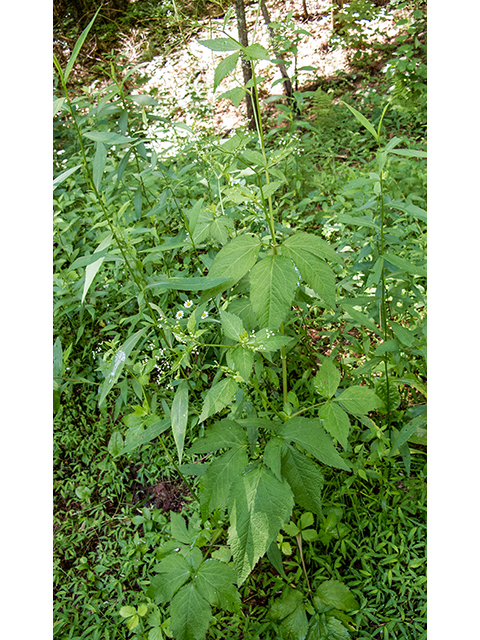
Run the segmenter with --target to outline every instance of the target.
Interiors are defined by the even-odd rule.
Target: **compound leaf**
[[[199,592],[195,584],[191,582],[181,588],[172,600],[169,611],[171,616],[170,631],[176,640],[204,640],[210,621],[212,615],[211,608],[207,601]]]
[[[233,611],[238,610],[240,605],[240,596],[237,589],[234,584],[236,578],[234,570],[228,565],[216,559],[207,559],[201,566],[196,575],[196,585],[200,594],[207,599],[210,604]]]

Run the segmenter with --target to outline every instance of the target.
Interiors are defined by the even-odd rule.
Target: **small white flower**
[[[207,318],[209,314],[208,313],[207,311],[204,311],[202,314],[201,318],[203,319]]]
[[[184,307],[188,309],[193,306],[193,302],[192,300],[188,300],[184,303]]]
[[[178,320],[182,318],[183,318],[184,314],[183,310],[179,310],[176,314],[176,319]]]

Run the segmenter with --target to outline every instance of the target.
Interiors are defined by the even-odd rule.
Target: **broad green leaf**
[[[124,606],[120,609],[119,613],[121,617],[126,618],[133,616],[137,613],[135,607],[131,606]]]
[[[247,59],[256,60],[271,60],[267,50],[261,45],[257,43],[255,43],[249,46],[244,49],[244,53]]]
[[[425,267],[418,266],[405,259],[387,252],[384,255],[384,260],[388,262],[399,269],[415,275],[426,277],[427,275],[427,271]]]
[[[228,56],[219,63],[215,70],[214,79],[214,91],[226,76],[234,70],[237,64],[239,57],[239,52],[237,52]]]
[[[368,318],[365,314],[357,310],[350,304],[341,301],[340,306],[346,311],[351,318],[363,326],[377,334],[379,336],[383,338],[383,335],[381,331],[372,320]]]
[[[168,278],[165,276],[160,277],[156,276],[157,280],[154,282],[146,286],[145,289],[155,288],[167,290],[194,291],[203,291],[223,284],[229,282],[229,279],[225,277],[193,277],[189,278],[185,277],[176,277]]]
[[[258,466],[246,474],[238,477],[234,480],[230,494],[228,504],[230,519],[229,535],[228,540],[232,550],[238,587],[244,582],[258,561],[276,538],[281,528],[290,518],[294,502],[292,492],[286,481],[280,482],[269,469],[264,466]]]
[[[373,126],[361,113],[351,106],[343,101],[339,101],[343,104],[349,109],[354,116],[367,130],[374,138],[378,143],[379,139],[377,132]]]
[[[246,161],[249,165],[253,166],[257,165],[261,167],[266,167],[266,162],[264,157],[259,151],[246,149],[242,153],[241,158]]]
[[[87,265],[86,270],[85,279],[81,302],[83,304],[86,295],[93,281],[105,258],[106,257],[102,257],[97,260],[91,264]],[[105,238],[103,239],[94,252],[100,252],[109,247],[112,239],[112,235],[110,234]]]
[[[56,177],[53,181],[53,190],[54,190],[65,180],[82,166],[83,165],[77,165],[75,166],[70,168],[66,170]]]
[[[108,443],[107,448],[109,452],[113,457],[119,454],[123,448],[124,444],[123,439],[121,432],[115,431],[111,436]]]
[[[63,98],[58,98],[53,101],[53,118],[59,112],[65,102],[65,98],[61,97]]]
[[[253,266],[257,259],[261,244],[258,237],[250,234],[243,234],[236,237],[220,250],[214,259],[209,270],[208,277],[213,278],[229,278],[230,282],[214,287],[215,295],[223,291],[237,283]],[[210,291],[202,295],[201,302],[211,296]]]
[[[234,231],[234,224],[232,220],[228,217],[223,215],[214,219],[208,226],[206,230],[209,235],[213,238],[217,240],[222,244],[228,243],[229,236],[229,231]]]
[[[331,398],[335,393],[340,382],[341,376],[340,372],[333,362],[327,359],[324,359],[314,379],[314,388],[319,394],[326,398]]]
[[[227,363],[230,368],[238,372],[245,382],[248,382],[254,363],[254,354],[251,350],[240,345],[239,345],[232,350],[228,350],[227,355]]]
[[[191,582],[181,588],[172,600],[169,610],[171,617],[170,628],[169,630],[175,640],[204,640],[207,632],[212,615],[211,608],[206,599],[200,595],[195,584]]]
[[[225,408],[232,400],[238,388],[238,385],[233,378],[227,378],[222,380],[209,389],[204,400],[201,414],[199,418],[199,423],[203,422],[209,417]]]
[[[229,338],[233,340],[238,341],[245,333],[245,331],[242,320],[234,314],[227,311],[221,310],[220,315],[221,323],[224,334]]]
[[[261,327],[268,327],[276,332],[290,310],[297,282],[297,274],[290,259],[277,255],[272,255],[263,259],[254,266],[250,274],[251,291],[250,296],[253,310]]]
[[[150,629],[148,636],[148,640],[164,640],[164,636],[160,627],[156,625],[156,627]]]
[[[228,419],[224,419],[217,422],[207,428],[206,435],[202,438],[197,439],[189,450],[189,454],[196,453],[207,453],[212,451],[216,451],[220,449],[237,448],[248,444],[248,439],[245,429],[236,422]]]
[[[155,415],[150,415],[144,422],[147,427],[143,430],[139,430],[138,434],[128,439],[123,448],[116,456],[128,454],[132,452],[141,446],[150,442],[160,435],[170,427],[171,423],[170,418],[162,419]]]
[[[288,482],[293,491],[296,503],[303,508],[313,512],[319,516],[322,516],[322,511],[321,494],[323,486],[323,477],[318,466],[311,460],[291,446],[287,446],[284,450],[284,455],[282,461],[282,475]]]
[[[418,428],[426,424],[426,414],[421,414],[423,415],[418,416],[402,427],[401,431],[396,439],[392,444],[391,450],[389,455],[391,456],[417,432]]]
[[[104,144],[98,141],[94,158],[93,165],[93,173],[92,171],[93,182],[97,191],[99,191],[102,177],[105,168],[107,155],[106,148]]]
[[[335,307],[336,301],[335,275],[331,268],[320,258],[313,254],[300,248],[287,246],[284,244],[282,247],[282,254],[291,259],[299,270],[303,279],[320,297],[323,300],[331,307]]]
[[[180,464],[182,460],[183,450],[185,438],[185,434],[188,418],[188,384],[186,380],[182,380],[178,386],[175,395],[172,406],[171,415],[172,432],[173,432]]]
[[[269,617],[276,621],[280,621],[280,626],[281,636],[283,640],[305,640],[308,630],[308,623],[304,605],[302,592],[289,586],[284,589],[281,597],[276,599],[269,612]]]
[[[96,12],[92,19],[82,33],[78,39],[75,45],[70,58],[65,69],[64,76],[65,85],[66,84],[71,71],[74,65],[79,53],[92,26],[101,8],[100,6]]]
[[[342,404],[345,410],[353,415],[363,415],[367,413],[383,406],[383,402],[378,397],[372,389],[364,386],[351,386],[342,392],[340,395],[333,399],[333,401]]]
[[[107,395],[118,379],[121,372],[130,353],[140,338],[144,335],[148,328],[147,326],[134,334],[127,339],[116,353],[112,362],[106,374],[105,379],[100,388],[98,406],[101,407]]]
[[[217,99],[230,99],[234,106],[238,108],[240,104],[244,98],[246,94],[246,92],[243,88],[239,87],[234,88],[229,90],[219,95]]]
[[[168,555],[159,563],[154,566],[154,571],[161,574],[155,581],[155,596],[162,602],[167,602],[171,600],[174,595],[190,577],[191,573],[191,568],[183,556],[177,553],[173,553]]]
[[[342,259],[331,246],[330,244],[318,236],[304,232],[297,232],[285,240],[281,247],[287,247],[292,250],[299,249],[311,253],[319,258],[327,260],[343,265],[343,261]]]
[[[348,445],[348,436],[351,426],[350,421],[348,416],[339,405],[334,402],[327,402],[321,406],[318,412],[318,416],[323,422],[323,426],[327,432],[339,442],[345,450]]]
[[[321,600],[322,602],[342,611],[349,611],[359,609],[359,604],[352,592],[346,585],[334,579],[323,582],[318,588],[316,592],[315,597]]]
[[[202,476],[200,500],[202,514],[206,516],[217,508],[224,508],[234,479],[241,475],[244,471],[248,463],[248,458],[245,446],[231,449],[219,457],[215,458],[212,463],[208,466],[206,473]]]
[[[128,143],[135,141],[132,138],[126,137],[116,133],[112,132],[86,131],[82,133],[86,138],[90,139],[96,142],[100,142],[108,145]]]
[[[213,51],[237,51],[242,49],[242,45],[231,38],[217,38],[215,39],[199,40],[198,43]]]
[[[170,525],[171,533],[174,539],[185,544],[190,544],[192,541],[192,534],[188,530],[186,525],[185,520],[181,514],[172,511],[170,517]]]
[[[234,570],[228,565],[218,560],[212,559],[207,559],[201,566],[197,573],[195,580],[198,591],[212,605],[232,611],[238,611],[240,606],[240,596],[237,589],[234,584],[236,578]]]
[[[269,467],[276,477],[280,480],[282,479],[282,453],[286,447],[280,438],[274,437],[268,441],[263,454],[263,461],[266,466]]]
[[[276,334],[268,329],[265,328],[260,330],[249,338],[248,344],[252,349],[264,352],[273,352],[288,344],[292,341],[292,337],[279,333]]]
[[[287,577],[283,565],[281,553],[279,548],[275,540],[271,544],[267,551],[267,556],[270,561],[275,568],[284,579],[287,580]]]
[[[350,640],[351,637],[349,632],[345,626],[336,618],[332,616],[325,617],[316,615],[311,618],[307,640]]]
[[[315,419],[309,419],[298,416],[288,420],[278,428],[277,433],[283,437],[287,442],[293,441],[315,457],[321,462],[327,465],[349,471],[350,469],[346,462],[340,455],[336,449],[330,437],[325,431],[320,421]]]
[[[262,190],[264,198],[267,198],[271,196],[277,189],[281,187],[284,183],[283,181],[274,181],[267,184],[262,187]]]

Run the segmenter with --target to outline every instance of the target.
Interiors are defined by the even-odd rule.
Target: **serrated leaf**
[[[230,368],[238,372],[245,382],[248,382],[254,363],[254,355],[251,350],[240,345],[239,345],[232,350],[227,351],[227,363]]]
[[[230,99],[234,106],[238,108],[245,96],[246,92],[243,88],[239,87],[234,88],[229,90],[219,95],[217,99]]]
[[[240,605],[240,596],[237,589],[234,584],[236,578],[234,570],[228,565],[218,560],[212,559],[208,559],[202,565],[196,575],[196,585],[199,592],[212,605],[234,611],[238,610]]]
[[[269,467],[276,477],[280,480],[282,479],[282,454],[285,446],[281,439],[275,437],[270,439],[264,449],[263,458],[264,464]]]
[[[245,334],[245,329],[242,321],[239,317],[234,314],[227,311],[221,310],[220,314],[220,318],[223,331],[226,336],[231,339],[237,341]]]
[[[194,583],[190,583],[182,587],[175,596],[172,601],[169,609],[171,617],[170,627],[169,631],[176,640],[204,640],[212,615],[211,608],[206,599],[200,595]]]
[[[335,307],[336,301],[335,275],[331,268],[321,259],[309,252],[296,247],[292,248],[284,244],[282,247],[282,254],[291,259],[299,270],[303,279],[314,292],[331,307]]]
[[[261,44],[255,43],[249,46],[244,49],[244,53],[247,59],[256,60],[271,60],[268,52]]]
[[[194,453],[206,453],[221,449],[236,448],[248,445],[248,439],[245,429],[236,422],[228,419],[224,419],[217,422],[207,428],[205,437],[197,439],[189,450],[189,454]]]
[[[176,553],[174,553],[167,556],[159,563],[154,566],[154,570],[161,575],[155,579],[155,597],[162,602],[167,602],[171,600],[174,595],[190,577],[191,573],[191,568],[186,561],[184,557]]]
[[[259,152],[255,150],[245,149],[242,153],[241,158],[246,161],[250,165],[264,167],[266,166],[266,162],[264,156]]]
[[[235,478],[241,475],[245,469],[248,463],[248,458],[245,446],[231,449],[219,457],[215,458],[208,467],[206,472],[202,477],[201,485],[200,502],[202,514],[206,516],[217,508],[225,507],[232,484]]]
[[[264,198],[268,198],[269,197],[283,185],[285,183],[282,181],[273,181],[263,186],[262,189],[263,194]]]
[[[222,380],[209,389],[204,400],[201,414],[199,418],[199,422],[202,422],[212,415],[220,411],[230,404],[238,388],[238,385],[233,378],[227,378]]]
[[[242,49],[241,45],[231,38],[217,38],[215,39],[199,40],[198,43],[213,51],[236,51]]]
[[[280,482],[269,469],[264,466],[258,466],[244,475],[237,478],[233,482],[228,503],[230,522],[228,541],[233,553],[233,558],[238,587],[244,582],[258,561],[276,538],[283,524],[290,519],[294,501],[292,492],[286,481]]]
[[[188,418],[188,384],[186,380],[182,380],[178,386],[175,395],[172,406],[171,415],[171,420],[172,430],[178,454],[179,462],[181,464],[185,439],[185,435]]]
[[[339,442],[345,450],[348,445],[348,437],[351,425],[348,416],[342,408],[333,402],[328,402],[321,406],[318,412],[318,417],[323,420],[323,426],[327,432]]]
[[[318,466],[311,460],[291,446],[287,446],[284,451],[282,462],[282,475],[288,482],[293,491],[296,503],[303,508],[313,512],[319,516],[322,516],[322,511],[321,494],[324,482],[323,477]]]
[[[219,63],[215,70],[214,77],[214,93],[218,86],[226,76],[234,70],[237,64],[239,57],[239,52],[237,52],[228,56]]]
[[[332,579],[322,583],[316,592],[315,597],[318,597],[322,602],[342,611],[351,611],[359,608],[359,604],[352,592],[346,585],[336,580]]]
[[[314,387],[317,392],[324,397],[331,398],[335,393],[340,382],[341,376],[340,372],[333,362],[327,359],[324,359],[314,379]]]
[[[311,620],[307,640],[350,640],[350,635],[347,629],[339,620],[332,616],[324,617],[319,617],[317,613]]]
[[[327,260],[343,265],[343,260],[330,245],[330,244],[318,236],[304,232],[297,232],[289,237],[282,245],[282,247],[286,247],[292,250],[299,249],[306,251],[322,259]]]
[[[256,264],[251,271],[250,278],[251,289],[250,296],[253,310],[258,320],[260,327],[267,327],[275,331],[278,329],[290,310],[297,282],[297,275],[291,260],[277,254],[265,258]]]
[[[288,420],[278,428],[277,433],[283,437],[287,442],[293,441],[326,465],[336,467],[344,470],[349,471],[350,469],[346,462],[340,455],[336,449],[330,437],[325,431],[320,421],[315,419],[309,419],[298,416]]]
[[[281,621],[280,626],[281,636],[283,640],[304,640],[307,634],[308,628],[308,623],[303,600],[303,596],[301,592],[288,586],[284,590],[280,598],[276,599],[269,612],[269,617],[277,621]]]
[[[192,534],[188,530],[186,525],[185,520],[182,515],[176,512],[171,511],[170,520],[171,536],[176,540],[185,544],[190,544],[192,541]]]
[[[345,390],[338,396],[334,398],[334,402],[339,402],[347,412],[353,415],[363,415],[367,413],[383,406],[383,402],[378,397],[372,389],[364,386],[351,386]]]
[[[165,276],[156,276],[156,281],[151,283],[145,287],[145,289],[156,288],[167,290],[194,291],[203,291],[214,287],[228,283],[229,279],[225,277],[217,277],[211,278],[210,276],[204,277],[193,277],[189,278],[185,277],[173,277],[169,278]]]

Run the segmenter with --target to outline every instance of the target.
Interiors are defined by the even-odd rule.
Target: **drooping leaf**
[[[384,261],[388,262],[398,269],[414,275],[425,277],[427,276],[427,271],[425,267],[419,266],[414,264],[410,261],[393,254],[387,251],[384,255]]]
[[[333,397],[337,389],[340,382],[341,376],[340,372],[333,362],[328,359],[324,359],[314,379],[314,387],[317,392],[324,397],[329,398]]]
[[[236,87],[229,90],[219,95],[217,99],[230,99],[234,106],[238,108],[244,98],[246,93],[245,89],[240,87]]]
[[[147,427],[144,429],[139,429],[136,435],[128,438],[123,448],[116,456],[128,454],[132,452],[141,446],[150,442],[160,435],[170,427],[171,423],[170,418],[162,419],[156,415],[151,415],[141,422]]]
[[[237,371],[241,376],[245,382],[248,382],[254,363],[254,354],[251,350],[240,345],[239,345],[232,350],[227,351],[227,363],[230,368]]]
[[[284,450],[284,454],[282,460],[282,475],[288,482],[293,491],[296,503],[303,508],[313,512],[319,516],[322,516],[322,509],[321,494],[323,486],[323,477],[318,466],[311,460],[291,446],[287,445]]]
[[[409,422],[403,426],[399,434],[396,439],[393,443],[389,455],[391,456],[416,433],[418,429],[426,424],[426,414],[423,414],[416,417]]]
[[[256,264],[251,271],[250,278],[251,289],[250,296],[253,310],[261,327],[268,327],[276,332],[290,310],[297,282],[297,275],[291,260],[277,254],[265,258]]]
[[[356,415],[363,415],[377,408],[381,408],[383,403],[373,390],[367,387],[358,385],[349,387],[343,391],[340,395],[334,398],[334,402],[339,402],[347,412]]]
[[[257,43],[255,43],[249,46],[244,49],[244,53],[247,59],[256,60],[271,60],[267,50],[261,45]]]
[[[195,584],[191,582],[182,587],[177,593],[173,599],[169,609],[171,616],[170,629],[169,629],[175,640],[204,640],[207,632],[212,614],[211,608],[207,601],[199,592]]]
[[[201,414],[199,418],[199,422],[202,422],[212,415],[220,411],[230,404],[238,388],[238,385],[233,378],[229,377],[222,380],[208,390],[203,403]]]
[[[336,449],[330,437],[325,431],[320,420],[313,419],[309,419],[298,416],[288,420],[278,428],[277,433],[283,437],[287,442],[293,441],[326,465],[336,467],[344,470],[349,471],[350,469],[346,462],[340,455]]]
[[[169,278],[165,276],[160,277],[156,275],[156,281],[151,283],[145,287],[145,289],[156,288],[166,290],[195,291],[201,291],[209,289],[228,282],[230,279],[223,277],[217,277],[213,278],[209,277],[193,277],[189,278],[185,277],[173,277]]]
[[[109,145],[113,145],[129,143],[134,142],[134,139],[112,132],[90,131],[86,131],[82,133],[85,137],[90,139],[96,142],[100,142]]]
[[[236,579],[234,570],[228,565],[218,560],[212,559],[207,559],[201,566],[196,575],[196,585],[200,594],[212,605],[227,609],[231,611],[238,611],[240,604],[240,596],[234,583]]]
[[[239,51],[228,56],[219,63],[215,70],[214,77],[214,93],[218,86],[226,76],[234,70],[237,64],[239,57]]]
[[[102,257],[97,260],[91,264],[87,265],[86,270],[85,279],[81,302],[83,303],[86,295],[93,281],[105,258],[106,257]],[[109,234],[98,246],[95,252],[100,252],[109,247],[112,239],[112,234]]]
[[[409,329],[403,326],[398,323],[393,321],[388,321],[395,334],[395,337],[403,344],[410,347],[413,345],[416,340],[414,333]]]
[[[331,307],[335,307],[336,301],[335,275],[331,268],[321,259],[309,252],[297,247],[292,248],[284,244],[282,248],[282,253],[293,261],[299,270],[303,279],[317,294],[323,300]]]
[[[222,455],[214,459],[208,467],[206,472],[202,477],[200,499],[200,503],[202,514],[206,516],[217,508],[221,508],[225,506],[233,481],[242,474],[246,467],[248,462],[246,446],[233,448]]]
[[[286,481],[280,482],[269,469],[264,466],[258,466],[252,470],[234,480],[230,494],[228,504],[230,519],[229,536],[228,540],[232,550],[235,569],[239,586],[244,582],[253,569],[260,557],[262,557],[279,532],[284,523],[289,520],[293,506],[293,494]]]
[[[84,165],[79,164],[64,171],[55,178],[54,177],[53,184],[53,190],[54,190],[65,180],[76,171],[81,167]]]
[[[182,380],[178,386],[175,395],[172,406],[171,415],[172,432],[173,432],[180,464],[182,459],[185,436],[186,429],[188,418],[188,384],[186,380]]]
[[[323,426],[327,432],[339,442],[345,450],[348,445],[348,437],[351,425],[349,418],[345,411],[337,404],[334,402],[327,402],[320,407],[318,413],[318,417],[323,420]]]
[[[341,102],[348,108],[355,117],[371,134],[378,143],[378,137],[377,132],[371,123],[358,111],[354,108],[348,104],[342,101]]]

